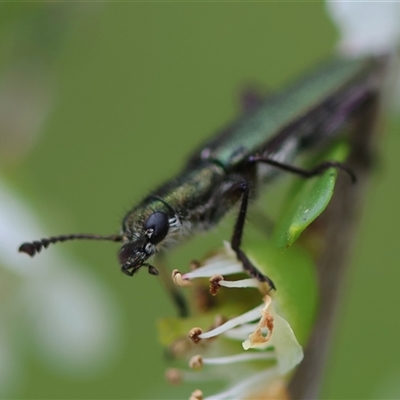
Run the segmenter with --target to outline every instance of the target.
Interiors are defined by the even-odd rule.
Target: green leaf
[[[335,168],[330,168],[320,176],[308,179],[297,181],[294,186],[294,190],[290,191],[289,198],[284,207],[284,213],[278,221],[273,234],[273,241],[278,248],[286,249],[292,245],[306,228],[322,213],[329,203],[333,193],[337,177],[338,172]],[[335,145],[328,153],[324,155],[324,160],[344,161],[348,154],[348,147],[346,143],[340,142]]]

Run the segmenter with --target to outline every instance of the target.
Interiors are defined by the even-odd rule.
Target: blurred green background
[[[8,116],[11,122],[1,125],[0,138],[1,176],[29,204],[49,235],[73,232],[117,233],[124,213],[153,187],[177,172],[190,150],[238,114],[238,93],[245,84],[254,83],[272,91],[332,54],[339,35],[326,14],[323,3],[141,3],[5,4],[0,4],[0,91],[7,87],[13,100]],[[398,267],[397,206],[400,200],[396,172],[399,165],[400,121],[391,116],[383,128],[381,158],[365,203],[343,298],[337,329],[321,397],[326,399],[371,398],[400,398],[400,327],[397,314],[397,296],[400,271]],[[29,343],[30,329],[22,304],[14,308],[16,324],[12,328],[12,347],[20,361],[14,377],[18,383],[1,394],[7,398],[165,398],[188,397],[190,391],[173,392],[164,382],[163,349],[157,344],[156,319],[174,312],[158,280],[143,271],[131,280],[119,272],[115,254],[119,246],[111,243],[76,242],[64,246],[107,288],[121,315],[114,328],[118,333],[111,354],[96,370],[73,374],[55,366],[51,367]],[[191,259],[201,257],[203,249],[220,246],[223,230],[176,249],[169,259],[170,264],[183,269]],[[3,288],[13,278],[2,272]],[[3,307],[10,301],[2,291]],[[17,85],[6,86],[11,75]],[[21,264],[31,262],[21,255]],[[13,87],[21,91],[14,97]],[[21,102],[25,113],[18,111]]]

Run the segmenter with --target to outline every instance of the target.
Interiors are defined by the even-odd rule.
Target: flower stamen
[[[201,340],[198,339],[206,339],[222,334],[238,325],[242,325],[248,322],[254,321],[259,318],[260,312],[260,306],[259,306],[237,317],[233,318],[229,320],[223,324],[207,332],[202,333],[200,328],[194,328],[190,331],[189,336],[192,340],[198,340],[194,342],[197,343]]]
[[[210,281],[210,287],[209,291],[211,295],[215,296],[218,292],[220,288],[221,287],[220,282],[224,280],[223,276],[221,275],[215,275],[211,277],[209,281]]]
[[[271,352],[248,352],[222,357],[208,358],[204,358],[200,355],[193,356],[189,363],[190,368],[195,369],[201,369],[205,365],[220,365],[236,363],[251,361],[260,360],[271,360],[276,358],[275,354]]]
[[[185,279],[182,278],[182,274],[176,269],[175,268],[172,272],[172,279],[174,283],[178,286],[185,287],[191,286],[192,283],[189,280]]]
[[[200,336],[202,333],[202,329],[198,327],[194,327],[196,328],[192,328],[189,333],[189,337],[195,344],[199,343],[201,339]]]

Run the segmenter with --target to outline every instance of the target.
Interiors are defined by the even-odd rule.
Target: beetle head
[[[118,254],[122,272],[132,277],[142,266],[148,267],[149,274],[158,275],[158,270],[153,266],[147,263],[146,260],[157,252],[157,245],[165,238],[168,233],[169,227],[168,217],[167,214],[161,211],[157,211],[150,214],[143,224],[139,237],[128,241],[124,244]]]

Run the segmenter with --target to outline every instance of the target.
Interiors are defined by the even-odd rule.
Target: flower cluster
[[[243,273],[242,266],[227,243],[217,254],[207,259],[201,264],[194,263],[195,269],[182,275],[177,269],[173,273],[173,281],[180,286],[192,286],[196,303],[201,310],[195,317],[179,321],[163,321],[162,331],[166,332],[168,328],[175,330],[176,336],[167,340],[171,353],[176,357],[189,359],[189,366],[193,371],[170,369],[167,374],[168,380],[173,383],[184,381],[193,382],[221,379],[228,382],[227,389],[217,394],[203,398],[202,390],[196,389],[192,394],[191,399],[198,399],[287,398],[285,383],[289,374],[303,358],[303,351],[288,321],[282,317],[281,303],[275,293],[268,286],[252,278],[227,280],[226,276]],[[199,327],[190,328],[188,336],[193,345],[181,336],[185,328],[192,324],[200,322],[208,323],[214,320],[210,328],[205,330]],[[210,286],[208,301],[204,301],[206,284]],[[229,314],[229,318],[220,316]],[[256,264],[259,268],[264,266]]]

